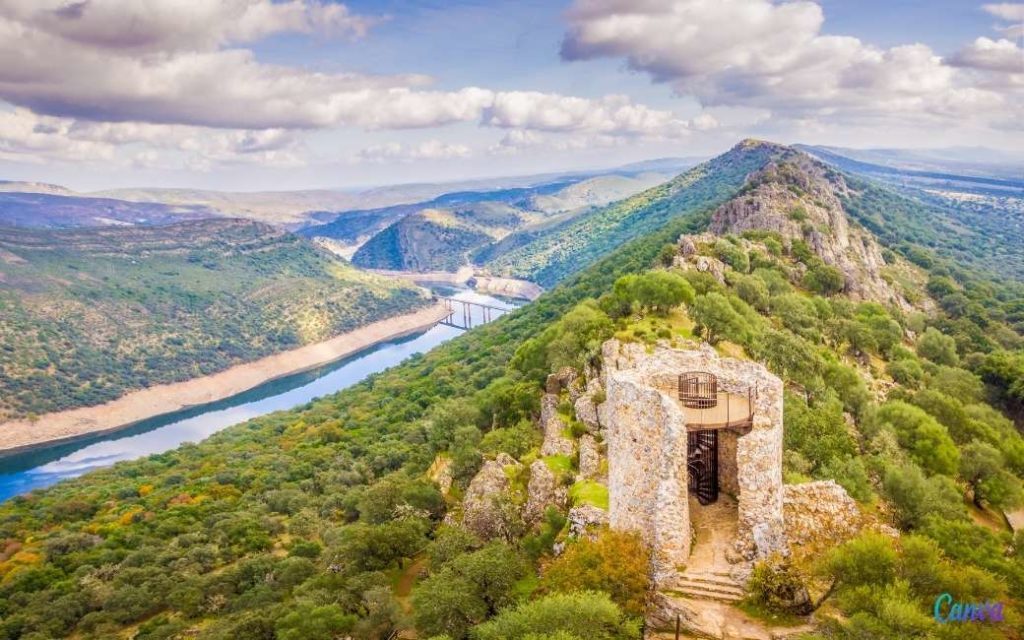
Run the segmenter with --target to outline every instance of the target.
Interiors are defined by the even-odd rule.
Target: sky
[[[0,179],[51,182],[84,191],[123,187],[181,187],[247,191],[370,186],[604,168],[652,158],[706,156],[722,152],[744,137],[837,146],[902,148],[985,147],[1013,152],[1024,148],[1024,4],[957,0],[417,0],[145,0],[0,0]]]

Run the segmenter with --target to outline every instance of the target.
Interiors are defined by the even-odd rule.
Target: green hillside
[[[527,231],[525,237],[513,236],[494,251],[478,254],[476,259],[498,274],[534,281],[544,287],[550,287],[628,241],[661,228],[666,222],[697,207],[706,207],[723,201],[732,195],[742,186],[747,175],[786,150],[781,146],[749,140],[741,143],[725,154],[702,164],[665,183],[618,202],[566,221],[558,226],[537,231]]]
[[[0,229],[0,404],[0,420],[102,403],[133,389],[205,375],[277,352],[328,338],[374,320],[403,312],[425,303],[415,289],[360,272],[294,236],[259,223],[219,219],[176,224],[171,226],[55,231]]]
[[[1024,440],[1006,413],[1024,404],[1024,338],[1011,319],[1021,301],[1015,289],[989,280],[967,280],[939,255],[917,271],[905,264],[920,248],[908,242],[890,246],[889,265],[924,279],[915,310],[850,299],[811,245],[762,228],[698,240],[694,251],[724,264],[722,275],[679,268],[679,235],[705,231],[726,186],[788,150],[762,144],[742,155],[742,167],[720,167],[726,177],[695,177],[709,199],[648,201],[646,211],[665,211],[665,222],[601,257],[529,305],[335,395],[224,430],[202,443],[104,470],[0,505],[0,638],[384,639],[406,629],[425,639],[637,639],[648,592],[645,553],[632,536],[602,530],[594,541],[571,542],[557,558],[552,544],[566,541],[566,514],[550,508],[537,526],[527,526],[521,517],[529,464],[539,456],[536,419],[546,374],[569,366],[582,375],[600,366],[599,345],[608,338],[645,343],[707,340],[722,352],[763,362],[786,381],[785,470],[787,483],[832,477],[844,486],[870,517],[899,529],[898,538],[867,533],[843,544],[803,550],[783,565],[760,564],[744,607],[762,620],[807,622],[806,610],[788,611],[783,595],[794,583],[808,588],[818,609],[808,639],[1017,637],[1024,629],[1015,612],[1001,625],[939,625],[930,616],[936,594],[949,591],[965,602],[1000,601],[1013,613],[1024,599],[1024,555],[996,512],[1021,502]],[[504,453],[524,463],[517,471],[508,466],[509,494],[501,498],[504,534],[486,544],[456,525],[464,491],[484,462]],[[600,484],[576,481],[577,459],[555,455],[545,459],[576,504],[602,504]],[[941,305],[922,304],[947,290],[983,297],[971,311],[955,317]],[[446,496],[427,476],[446,460],[454,483]],[[567,424],[565,438],[580,438],[580,426],[568,402],[558,409]],[[983,294],[965,291],[971,283],[984,285]],[[764,179],[791,179],[771,170]]]
[[[470,207],[455,210],[425,209],[406,216],[372,237],[353,256],[353,264],[367,268],[425,272],[430,271],[456,271],[467,263],[467,254],[493,241],[495,235],[503,235],[523,223],[520,212],[512,207],[496,203],[480,203]]]

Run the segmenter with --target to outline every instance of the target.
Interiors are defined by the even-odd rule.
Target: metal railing
[[[752,425],[757,395],[757,386],[747,388],[746,394],[728,392],[719,390],[717,377],[707,372],[685,372],[678,377],[679,399],[685,408],[696,410],[687,412],[687,424],[695,426],[724,427],[746,427]],[[745,407],[741,407],[735,398],[741,398],[746,395]]]

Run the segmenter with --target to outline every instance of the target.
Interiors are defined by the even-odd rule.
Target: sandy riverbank
[[[444,284],[452,286],[469,286],[481,293],[533,301],[541,295],[544,291],[541,287],[529,281],[476,274],[472,268],[467,266],[461,268],[456,272],[421,272],[382,270],[370,269],[371,272],[420,284]]]
[[[117,430],[149,418],[224,399],[255,387],[268,381],[309,370],[338,360],[377,343],[415,333],[429,328],[450,313],[439,304],[416,312],[390,318],[364,326],[326,341],[273,355],[205,377],[134,391],[106,404],[46,414],[34,422],[10,421],[0,424],[0,452],[30,448],[65,440]]]

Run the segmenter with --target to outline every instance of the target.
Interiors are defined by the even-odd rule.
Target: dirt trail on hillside
[[[18,450],[121,429],[149,418],[224,399],[253,388],[271,380],[295,374],[333,362],[378,343],[426,330],[450,313],[441,303],[413,313],[397,316],[369,324],[326,341],[273,355],[208,376],[134,391],[106,404],[45,414],[33,422],[18,420],[0,423],[0,451]]]

